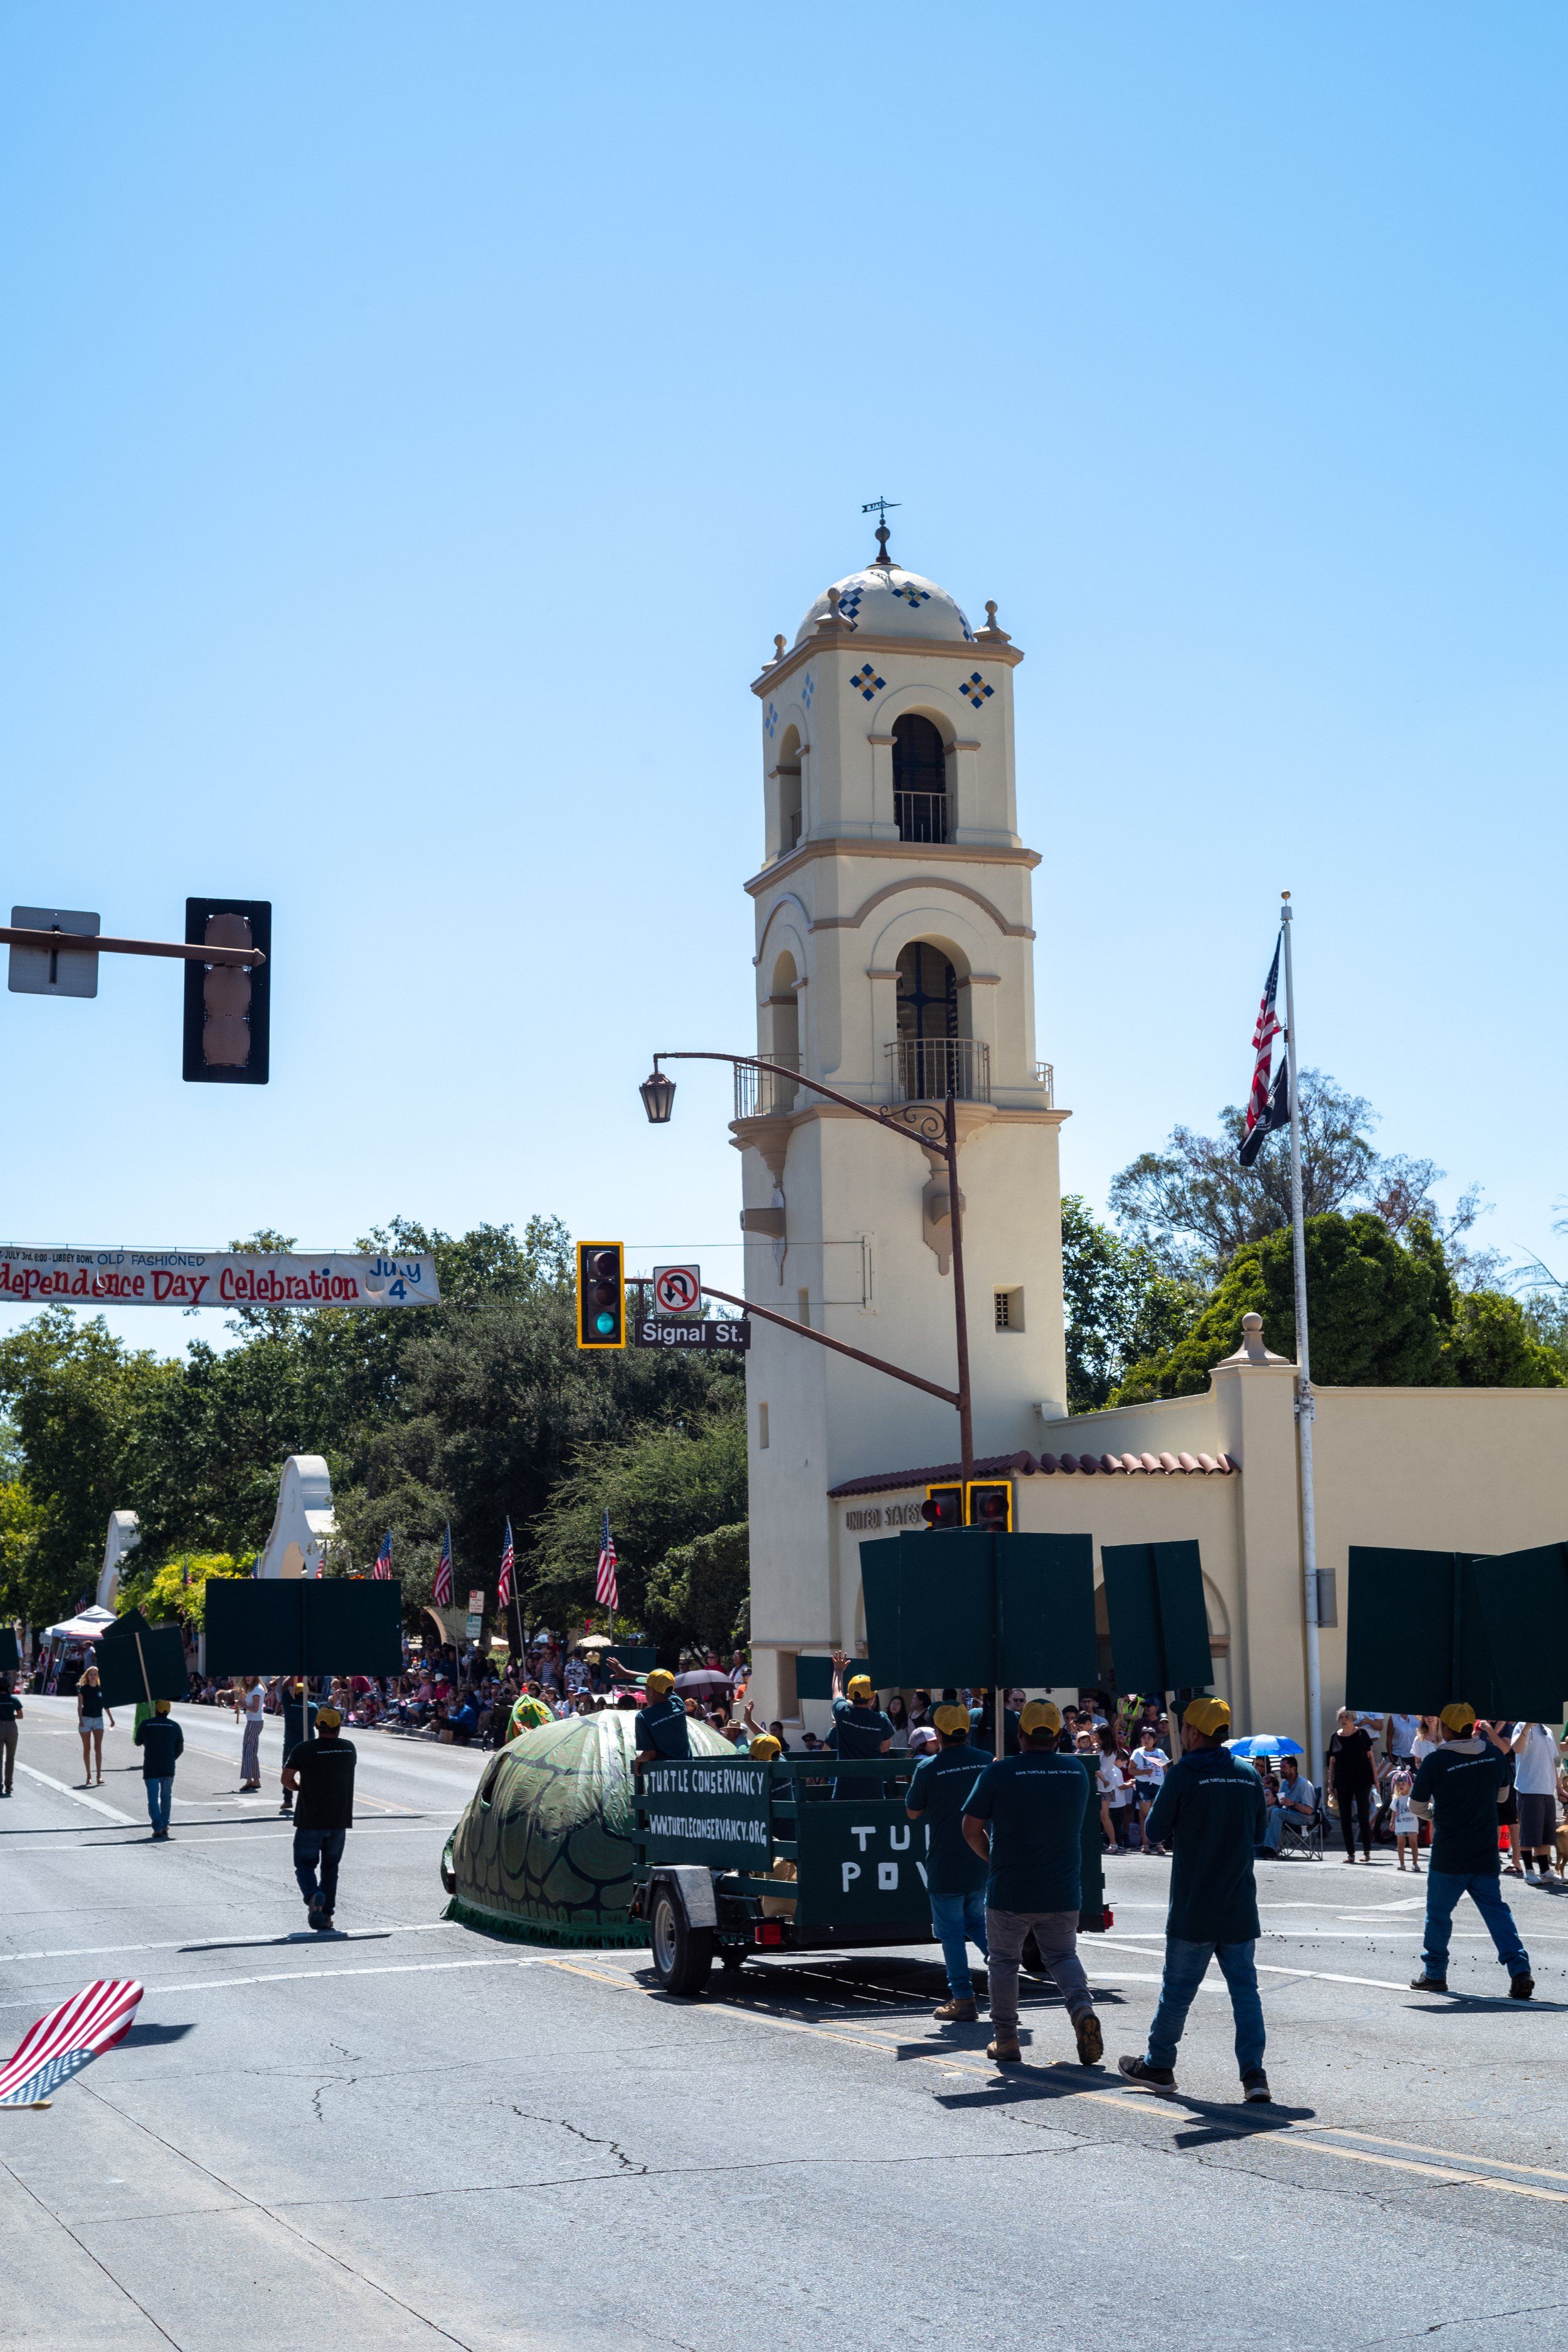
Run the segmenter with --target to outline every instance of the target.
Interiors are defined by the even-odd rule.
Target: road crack
[[[593,2137],[568,2121],[531,2113],[513,2105],[510,2111],[521,2119],[537,2122],[565,2131],[590,2146],[606,2149],[622,2171],[637,2176],[647,2176],[651,2168],[646,2164],[639,2164],[629,2157],[616,2140]]]

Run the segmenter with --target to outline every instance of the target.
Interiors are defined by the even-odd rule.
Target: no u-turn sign
[[[695,1265],[675,1265],[655,1267],[653,1275],[653,1296],[655,1315],[680,1318],[695,1318],[700,1311],[701,1291],[700,1267]]]

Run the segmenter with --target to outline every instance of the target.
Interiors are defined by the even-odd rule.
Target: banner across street
[[[422,1306],[440,1303],[435,1262],[430,1255],[326,1253],[317,1255],[118,1247],[32,1247],[0,1244],[0,1299],[26,1303],[52,1300],[187,1307],[255,1305],[307,1307]]]

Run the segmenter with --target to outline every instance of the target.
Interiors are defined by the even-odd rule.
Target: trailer
[[[926,1878],[927,1824],[907,1819],[906,1794],[919,1759],[903,1754],[841,1761],[832,1755],[786,1755],[772,1761],[704,1756],[645,1765],[636,1776],[632,1915],[647,1923],[658,1983],[667,1993],[690,1997],[704,1989],[715,1959],[735,1970],[752,1954],[843,1951],[933,1944]],[[1093,1769],[1084,1764],[1089,1788],[1083,1831],[1081,1932],[1101,1932],[1113,1923],[1104,1906],[1100,1813]],[[847,1781],[866,1792],[838,1794]]]

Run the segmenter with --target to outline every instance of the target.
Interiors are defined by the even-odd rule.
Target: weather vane
[[[902,502],[889,501],[880,497],[875,500],[864,503],[861,509],[862,513],[878,512],[879,520],[875,534],[879,543],[879,554],[874,561],[886,566],[890,566],[890,559],[888,554],[888,543],[890,534],[885,520],[887,511],[895,509]]]

